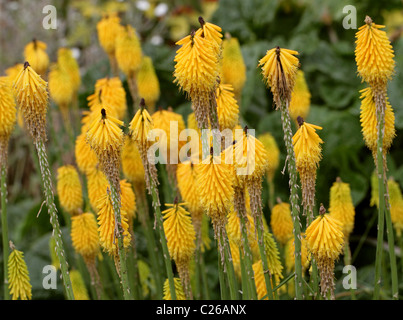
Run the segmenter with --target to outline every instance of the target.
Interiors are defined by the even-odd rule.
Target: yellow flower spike
[[[237,101],[234,96],[233,89],[232,85],[228,84],[219,84],[216,90],[217,112],[218,116],[218,120],[221,130],[228,129],[232,130],[238,125],[239,119],[239,107]]]
[[[9,138],[11,134],[14,129],[16,121],[16,103],[13,94],[12,88],[9,81],[8,77],[0,77],[0,159],[4,159],[4,157],[7,153],[7,147]]]
[[[174,132],[177,124],[178,135],[178,139],[181,132],[186,129],[184,121],[182,115],[174,112],[170,110],[166,110],[160,109],[151,116],[154,127],[154,129],[159,129],[166,133],[167,161],[168,165],[171,161],[170,156],[170,150],[172,146],[173,150],[177,149],[178,156],[179,158],[179,152],[181,148],[187,141],[183,141],[175,140],[171,141],[171,125],[173,126]]]
[[[310,108],[311,98],[311,94],[305,79],[304,73],[302,70],[298,70],[297,72],[295,84],[294,89],[292,93],[289,108],[290,117],[296,122],[299,115],[304,119],[308,116]]]
[[[207,22],[200,16],[198,20],[201,26],[196,32],[196,35],[200,35],[200,36],[209,40],[214,44],[214,49],[218,57],[221,53],[222,35],[221,33],[222,29],[218,26],[211,23]]]
[[[104,107],[109,114],[121,120],[125,117],[127,110],[127,105],[126,94],[125,90],[121,81],[118,77],[114,77],[110,78],[103,78],[96,81],[94,93],[87,98],[89,107],[91,111],[99,112]]]
[[[275,237],[280,244],[284,246],[288,242],[290,238],[293,238],[293,225],[290,207],[289,203],[282,202],[275,205],[272,210],[270,223],[271,229]]]
[[[263,270],[262,262],[263,261],[259,260],[253,264],[252,267],[254,272],[254,276],[257,294],[258,299],[260,300],[265,299],[263,300],[268,300],[267,291]],[[275,286],[272,280],[271,281],[271,285],[274,289]]]
[[[113,256],[117,256],[118,252],[118,248],[116,239],[117,227],[115,223],[115,216],[112,204],[112,200],[109,192],[105,192],[103,196],[99,199],[97,203],[98,215],[98,223],[99,241],[102,248],[107,252]],[[125,211],[121,210],[121,223],[123,230],[123,247],[126,248],[130,246],[131,242],[131,235],[128,230],[129,226],[128,221],[128,216]]]
[[[197,177],[197,164],[194,164],[190,161],[186,161],[178,164],[176,172],[176,178],[177,184],[181,197],[186,204],[191,214],[193,224],[198,235],[200,234],[201,230],[202,219],[203,211],[200,202],[200,198],[197,189],[196,181]]]
[[[274,286],[277,286],[283,278],[282,270],[283,272],[283,267],[281,263],[280,254],[273,236],[271,233],[266,231],[263,238],[264,242],[265,250],[267,258],[268,268],[270,270],[270,274],[273,276],[275,281]]]
[[[293,143],[296,161],[296,166],[300,176],[304,209],[305,214],[308,211],[310,219],[314,218],[312,210],[315,204],[315,195],[316,173],[320,161],[322,157],[321,150],[321,145],[323,141],[316,132],[316,130],[321,130],[321,127],[306,122],[300,117],[298,117],[299,128],[293,137]]]
[[[240,179],[243,180],[250,180],[254,178],[261,178],[267,170],[268,166],[268,155],[261,141],[260,141],[251,134],[247,132],[248,128],[246,126],[243,135],[242,140],[237,141],[234,148],[235,163],[234,166],[236,170],[242,170],[242,172],[238,171],[237,172],[243,173],[237,177]]]
[[[81,172],[81,173],[88,174],[95,169],[98,163],[98,159],[95,153],[87,142],[86,139],[86,133],[82,133],[76,138],[75,147],[75,157],[78,168]]]
[[[224,160],[219,156],[210,156],[209,160],[199,164],[197,172],[196,181],[198,193],[200,197],[200,201],[207,214],[212,220],[213,224],[219,223],[218,227],[224,227],[225,223],[226,212],[231,208],[233,198],[232,177],[232,169],[230,164],[226,164]]]
[[[124,145],[122,151],[122,170],[124,175],[133,185],[135,189],[144,185],[145,181],[145,174],[143,164],[141,160],[140,154],[135,142],[131,138],[129,135],[125,139]]]
[[[366,145],[371,151],[374,156],[377,152],[377,124],[376,107],[374,99],[374,93],[372,87],[368,87],[360,91],[361,95],[360,97],[361,101],[360,112],[360,120],[364,141]],[[386,97],[385,119],[385,123],[383,141],[383,153],[386,154],[390,148],[392,144],[393,140],[396,135],[395,126],[395,116],[392,107]]]
[[[345,242],[349,242],[348,241],[349,236],[353,230],[354,226],[355,209],[353,203],[351,195],[350,184],[342,182],[340,178],[337,178],[333,184],[330,190],[330,199],[329,214],[334,218],[341,222],[343,230]]]
[[[397,237],[401,237],[403,228],[403,198],[401,190],[399,185],[393,178],[389,178],[388,183],[389,194],[390,200],[390,205],[391,219],[393,224],[396,231]]]
[[[49,92],[51,97],[56,104],[60,109],[64,117],[64,121],[68,121],[68,110],[71,103],[73,99],[74,93],[74,89],[72,80],[70,74],[63,68],[61,68],[59,64],[55,64],[51,66],[51,70],[49,73]]]
[[[12,250],[8,258],[8,284],[12,300],[32,300],[32,286],[30,283],[30,279],[28,269],[26,264],[24,260],[24,256],[23,252],[15,249],[11,242],[10,245]]]
[[[90,300],[85,284],[80,272],[77,270],[71,270],[70,274],[72,285],[75,300]]]
[[[134,192],[132,188],[132,185],[126,180],[121,180],[120,182],[121,196],[121,210],[125,211],[127,213],[129,222],[130,222],[130,226],[135,217],[136,207],[136,200]]]
[[[326,298],[329,293],[331,298],[334,299],[334,265],[335,261],[343,251],[344,239],[343,228],[341,223],[330,215],[326,213],[326,209],[322,206],[320,208],[320,215],[306,228],[305,237],[307,242],[308,250],[314,257],[320,272],[321,283],[320,283],[322,295]]]
[[[188,269],[188,265],[194,253],[196,247],[195,244],[195,231],[192,224],[190,213],[183,208],[184,203],[175,203],[173,204],[165,204],[165,206],[170,208],[163,211],[164,220],[163,224],[170,256],[175,262],[179,270],[180,269]]]
[[[76,252],[80,254],[84,259],[87,263],[94,261],[96,257],[99,253],[99,242],[98,227],[94,213],[87,212],[72,217],[71,232],[72,245]]]
[[[240,219],[237,214],[234,210],[230,210],[227,216],[227,223],[226,228],[228,237],[232,242],[238,246],[242,245],[242,237],[240,223]],[[252,217],[248,211],[247,214],[247,222],[246,220],[247,229],[248,243],[251,244],[255,241],[255,228],[254,221]],[[246,210],[249,211],[251,210]]]
[[[35,71],[28,62],[25,62],[23,67],[15,80],[13,88],[17,103],[24,117],[25,124],[34,142],[42,140],[46,140],[46,114],[48,106],[48,99],[47,84]]]
[[[186,300],[186,296],[185,296],[181,281],[179,278],[174,278],[175,291],[177,300]],[[166,281],[164,283],[163,291],[164,293],[163,300],[172,300],[170,291],[169,282],[167,278]]]
[[[276,170],[277,170],[279,165],[280,151],[276,141],[272,135],[267,132],[258,136],[258,140],[263,144],[265,149],[267,153],[268,161],[267,173],[267,177],[269,181],[273,181],[275,174]]]
[[[70,49],[66,48],[60,48],[57,53],[58,59],[57,57],[59,67],[61,68],[70,75],[70,79],[73,90],[76,94],[81,84],[81,78],[80,71],[78,63],[74,57],[72,52]]]
[[[26,45],[24,49],[24,59],[29,62],[33,70],[37,73],[43,77],[45,74],[49,66],[49,58],[46,52],[47,45],[43,42],[35,39]]]
[[[287,273],[292,273],[295,269],[295,248],[294,239],[292,236],[287,242],[285,246],[285,265]],[[305,238],[304,235],[301,235],[301,262],[303,273],[304,275],[305,271],[309,268],[310,263],[308,253],[307,243]]]
[[[281,98],[289,102],[295,83],[297,71],[299,67],[299,60],[294,56],[299,54],[297,51],[277,47],[267,51],[265,56],[259,60],[258,66],[261,67],[263,76],[267,86],[270,87],[272,93],[278,109]]]
[[[117,35],[115,47],[115,53],[117,62],[119,67],[125,75],[130,77],[134,75],[139,69],[141,64],[142,58],[142,51],[140,41],[137,36],[136,31],[132,26],[128,25],[126,27],[122,27]]]
[[[156,104],[160,97],[160,86],[158,78],[155,70],[153,64],[151,57],[144,56],[141,62],[140,68],[137,74],[138,93],[140,97],[144,98],[147,104],[152,112],[155,108]]]
[[[234,37],[229,37],[231,38],[224,39],[222,45],[222,56],[221,79],[222,83],[231,84],[234,90],[235,97],[238,97],[243,89],[246,79],[246,68],[239,43],[238,39]]]
[[[87,175],[87,183],[88,195],[91,206],[95,212],[96,210],[97,212],[97,203],[100,198],[105,194],[109,185],[108,181],[105,175],[102,171],[101,171],[97,169],[90,171]]]
[[[123,126],[123,122],[107,114],[106,113],[105,109],[102,109],[98,116],[94,118],[89,127],[87,134],[87,140],[97,156],[100,166],[110,182],[116,189],[119,193],[119,184],[121,152],[124,140],[123,132],[121,128]]]
[[[149,144],[147,138],[150,131],[154,126],[152,118],[148,112],[145,108],[145,102],[143,98],[139,106],[141,106],[134,116],[131,122],[129,127],[131,134],[131,138],[136,142],[139,147],[146,148]]]
[[[64,210],[66,210],[69,214],[74,215],[78,214],[82,207],[83,203],[82,192],[82,188],[79,176],[77,171],[74,167],[70,165],[66,165],[58,168],[57,185],[57,191],[59,198],[60,203]]]
[[[114,55],[115,51],[116,43],[116,38],[120,32],[122,27],[120,24],[120,19],[116,13],[110,13],[109,15],[104,15],[100,21],[98,22],[96,27],[97,29],[98,37],[100,44],[105,51],[109,55]]]
[[[356,34],[356,39],[355,58],[357,65],[357,70],[360,77],[366,82],[372,85],[383,85],[391,78],[394,71],[395,63],[393,59],[394,57],[394,52],[388,37],[385,31],[381,30],[385,26],[375,24],[370,17],[366,16],[365,21],[365,25],[361,26]]]

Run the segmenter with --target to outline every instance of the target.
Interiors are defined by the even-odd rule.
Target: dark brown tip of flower
[[[276,46],[276,54],[279,55],[280,53],[280,47],[278,46]]]
[[[34,49],[37,49],[37,39],[35,38],[33,38],[32,41],[34,45]]]
[[[98,94],[98,99],[101,104],[102,102],[102,90],[101,88]]]
[[[143,109],[145,108],[146,104],[145,103],[145,99],[143,98],[141,98],[140,103],[140,108]]]
[[[9,242],[9,246],[12,251],[16,248],[15,247],[14,243],[10,240]]]
[[[367,25],[371,25],[373,22],[373,20],[367,15],[364,21]]]
[[[343,180],[339,177],[337,177],[336,180],[336,182],[341,183],[342,181]]]
[[[103,107],[101,110],[102,119],[106,119],[106,111]]]
[[[205,22],[206,21],[202,18],[204,17],[199,16],[198,20],[202,28],[204,26]]]
[[[214,152],[214,150],[212,146],[210,149],[210,155],[213,156]]]
[[[219,84],[221,83],[221,79],[220,76],[217,76],[217,81],[216,79],[218,85]]]
[[[276,200],[277,203],[280,204],[282,203],[282,201],[280,197],[277,197]]]
[[[232,38],[231,34],[228,32],[225,33],[225,38],[228,39],[228,40]]]
[[[301,126],[304,124],[304,119],[300,116],[298,116],[297,119],[298,125]]]
[[[248,127],[246,124],[244,128],[244,133],[247,134],[248,132]]]
[[[25,61],[24,64],[24,70],[29,66],[30,66],[29,62],[27,61]]]
[[[326,213],[326,209],[323,205],[321,202],[319,212],[320,215],[324,215]]]
[[[174,200],[174,205],[177,205],[178,203],[178,196],[176,196]]]

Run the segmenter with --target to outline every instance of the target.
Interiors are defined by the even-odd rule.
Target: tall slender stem
[[[4,162],[1,167],[1,218],[2,230],[3,252],[3,256],[4,288],[4,299],[9,301],[10,297],[8,285],[8,267],[9,245],[8,233],[7,210],[7,181],[6,183],[7,171],[6,165]]]
[[[158,230],[162,247],[164,260],[165,265],[170,289],[170,292],[172,300],[177,300],[175,288],[173,271],[167,244],[167,241],[163,227],[163,220],[161,211],[160,206],[159,197],[157,192],[157,188],[154,183],[154,182],[150,176],[151,188],[151,193],[153,201],[153,205],[155,214],[156,223]]]
[[[60,268],[62,273],[62,277],[66,293],[67,299],[74,300],[74,296],[72,288],[71,280],[69,274],[68,268],[68,264],[66,260],[61,231],[60,226],[58,220],[58,214],[56,206],[54,202],[54,196],[52,188],[52,181],[46,151],[43,140],[34,141],[37,151],[43,184],[45,199],[48,208],[48,212],[50,217],[50,222],[53,228],[53,235],[56,243],[55,250],[60,263]]]
[[[303,299],[303,290],[302,286],[303,282],[302,274],[301,251],[301,227],[299,215],[300,209],[298,199],[298,187],[297,180],[296,161],[292,141],[291,121],[288,109],[288,102],[281,102],[280,109],[285,143],[287,151],[287,156],[289,179],[290,195],[291,211],[294,230],[295,260],[295,290],[296,298],[299,300]]]
[[[117,191],[113,183],[110,183],[111,196],[113,208],[115,216],[115,222],[117,226],[115,234],[117,238],[118,242],[118,247],[119,265],[115,267],[119,268],[119,274],[121,281],[123,291],[123,295],[125,300],[132,300],[133,298],[129,283],[127,263],[127,254],[124,247],[123,236],[124,231],[122,225],[120,205],[120,196]]]

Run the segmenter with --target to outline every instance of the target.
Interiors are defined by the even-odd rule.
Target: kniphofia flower
[[[5,164],[7,156],[7,148],[9,139],[12,132],[14,128],[16,121],[16,103],[13,94],[12,88],[9,81],[8,77],[0,77],[0,164]]]
[[[141,64],[142,58],[142,51],[140,41],[137,36],[136,31],[132,26],[128,25],[126,27],[122,27],[117,35],[115,47],[115,52],[116,58],[119,68],[123,71],[126,76],[131,77],[139,70]]]
[[[140,154],[136,145],[136,144],[130,136],[125,137],[124,145],[122,151],[122,170],[125,177],[132,183],[135,190],[144,186],[145,180],[144,176],[145,174],[143,164],[141,160]]]
[[[308,211],[310,220],[313,214],[312,210],[315,204],[315,195],[316,173],[320,161],[322,157],[321,150],[321,145],[323,141],[316,132],[316,130],[321,130],[321,127],[303,121],[303,119],[298,117],[299,127],[293,138],[293,142],[296,161],[296,167],[299,173],[301,181],[302,193],[304,209],[304,212]]]
[[[186,298],[181,281],[179,278],[174,278],[175,291],[177,300],[186,300]],[[164,283],[163,293],[164,292],[163,300],[172,300],[170,291],[169,282],[167,278],[165,282]]]
[[[393,178],[389,178],[388,183],[389,194],[390,200],[390,207],[391,219],[396,232],[397,237],[401,237],[403,229],[403,198],[400,186]]]
[[[34,39],[33,41],[27,44],[24,49],[24,59],[29,62],[33,70],[37,73],[43,77],[45,74],[49,65],[49,58],[46,52],[47,46],[44,42]]]
[[[237,124],[238,126],[239,118],[239,107],[234,95],[232,85],[220,83],[216,90],[217,112],[219,125],[221,130],[228,129],[233,130]]]
[[[19,300],[17,299],[26,300],[32,300],[32,286],[30,283],[30,279],[28,269],[25,261],[23,252],[15,249],[13,245],[11,245],[12,251],[8,258],[8,284],[12,300]]]
[[[377,116],[376,105],[375,105],[373,89],[370,86],[360,91],[361,95],[360,120],[361,124],[362,132],[366,146],[370,149],[373,155],[375,156],[377,152]],[[386,154],[390,148],[392,144],[393,140],[396,135],[395,130],[395,116],[391,105],[386,96],[386,105],[384,117],[385,123],[383,139],[383,153]]]
[[[137,74],[137,79],[138,93],[140,97],[144,98],[151,112],[155,109],[156,104],[160,97],[160,85],[151,57],[147,56],[143,56],[141,63],[140,68]]]
[[[304,120],[308,116],[310,108],[311,98],[311,94],[309,90],[308,86],[306,82],[304,73],[302,70],[298,70],[297,72],[295,84],[294,88],[292,92],[291,99],[289,107],[289,112],[292,119],[296,122],[298,117],[302,117]]]
[[[74,93],[74,89],[72,80],[70,75],[65,68],[61,68],[59,64],[53,64],[49,73],[49,89],[50,95],[56,104],[60,109],[64,117],[64,121],[69,121],[68,114],[68,110],[71,103],[73,99]]]
[[[83,174],[88,174],[95,169],[98,163],[98,159],[95,153],[87,142],[86,139],[86,134],[85,132],[77,136],[75,144],[75,157],[78,168]]]
[[[321,293],[325,298],[329,292],[331,298],[334,299],[334,263],[341,253],[343,249],[344,239],[343,228],[341,223],[326,212],[323,206],[320,207],[320,215],[310,224],[306,230],[305,235],[309,252],[313,255],[317,263],[320,273],[320,279]]]
[[[243,89],[246,79],[246,68],[239,43],[238,39],[234,37],[230,37],[223,40],[222,47],[222,54],[221,79],[222,83],[231,84],[234,90],[235,96],[238,97]]]
[[[272,208],[271,215],[270,225],[273,233],[275,237],[280,244],[284,246],[289,240],[289,239],[293,237],[293,226],[291,213],[290,208],[290,204],[288,203],[282,202],[277,204]]]
[[[48,106],[48,100],[47,83],[35,71],[27,61],[24,65],[14,82],[14,94],[19,107],[24,117],[24,121],[31,136],[34,141],[45,140],[46,138],[46,114]]]
[[[120,126],[123,126],[123,122],[109,115],[107,115],[105,109],[102,109],[98,116],[94,118],[87,133],[87,141],[96,154],[101,168],[104,172],[110,182],[116,189],[119,193],[119,175],[121,152],[123,141],[123,132]]]
[[[59,198],[60,203],[63,209],[71,215],[75,215],[79,213],[82,208],[83,203],[82,192],[82,188],[78,173],[76,169],[71,165],[67,165],[58,168],[57,185],[57,191]]]
[[[118,257],[118,245],[116,239],[116,235],[118,231],[118,227],[116,224],[115,214],[113,209],[111,196],[109,192],[105,192],[104,196],[99,199],[97,203],[98,215],[98,223],[99,241],[101,246],[103,250],[107,252],[116,258]],[[128,229],[129,227],[127,213],[121,209],[121,226],[123,230],[123,247],[126,248],[130,246],[131,240],[131,235]]]
[[[276,141],[274,137],[268,132],[267,132],[258,136],[258,140],[263,144],[268,156],[267,177],[269,181],[273,181],[275,173],[278,168],[280,160],[280,151]]]
[[[87,177],[87,182],[88,196],[91,206],[95,212],[96,210],[97,212],[97,203],[100,198],[105,194],[107,189],[109,185],[108,181],[105,175],[101,170],[95,169],[89,172],[86,177]]]
[[[272,93],[278,109],[281,100],[289,101],[295,84],[296,76],[299,65],[299,60],[294,56],[299,54],[297,51],[277,47],[267,51],[265,56],[259,60],[259,66],[261,66],[263,76],[267,86],[270,87]]]
[[[75,94],[78,90],[81,84],[81,80],[80,69],[77,60],[74,58],[73,53],[70,49],[66,48],[60,48],[57,53],[58,58],[57,56],[58,65],[68,73],[70,77],[71,84],[73,88]]]
[[[100,21],[97,24],[98,39],[102,47],[108,55],[112,55],[115,53],[116,39],[122,27],[120,24],[120,19],[116,13],[111,13],[107,15],[104,15]]]
[[[86,212],[72,217],[71,232],[72,245],[76,252],[80,254],[84,259],[88,263],[95,262],[95,258],[99,253],[99,242],[98,227],[96,219],[94,214],[90,212]]]
[[[385,31],[380,30],[386,26],[375,24],[368,15],[365,20],[365,25],[361,26],[356,34],[356,40],[355,57],[357,65],[357,70],[360,77],[372,86],[383,85],[390,79],[394,71],[395,64],[394,59],[394,53],[388,37]]]
[[[342,225],[344,236],[345,241],[347,242],[350,234],[353,230],[354,226],[355,210],[352,199],[351,194],[350,186],[348,183],[344,183],[339,177],[333,184],[330,190],[330,199],[329,214],[334,218],[338,220]]]
[[[194,228],[192,224],[190,213],[183,208],[183,203],[179,203],[175,202],[174,204],[165,204],[169,208],[162,212],[164,219],[163,226],[167,240],[167,243],[170,256],[175,262],[182,282],[182,285],[187,295],[191,295],[190,283],[189,264],[192,257],[195,251],[196,246],[195,241],[196,237]]]

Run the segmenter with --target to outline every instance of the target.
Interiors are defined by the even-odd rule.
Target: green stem
[[[175,300],[177,299],[175,290],[174,277],[167,244],[167,241],[163,227],[163,220],[160,207],[160,203],[157,188],[154,183],[150,175],[151,192],[153,203],[154,210],[156,217],[156,221],[162,247],[164,261],[168,278],[169,285],[170,289],[171,299]]]
[[[147,245],[147,249],[151,262],[151,268],[153,272],[153,276],[155,280],[156,289],[157,293],[157,298],[161,300],[163,297],[163,280],[161,276],[160,267],[160,261],[158,258],[156,253],[158,249],[152,229],[149,217],[149,210],[146,197],[145,190],[144,188],[139,188],[135,187],[136,196],[139,200],[138,202],[140,207],[139,214],[138,212],[140,222],[142,226],[142,229],[146,238]]]
[[[288,107],[288,103],[281,103],[280,109],[285,143],[287,151],[288,170],[289,176],[290,197],[291,209],[294,230],[295,258],[295,289],[296,299],[301,300],[303,299],[303,287],[302,289],[303,281],[302,273],[301,252],[301,227],[299,215],[300,210],[298,198],[298,191],[297,176],[295,154],[293,149],[291,123]]]
[[[270,271],[269,271],[266,252],[265,248],[263,230],[263,226],[262,219],[258,217],[256,220],[256,228],[258,235],[258,245],[261,258],[261,260],[263,268],[263,272],[265,280],[266,289],[268,294],[268,299],[272,301],[274,297],[273,294],[271,279]]]
[[[254,275],[252,263],[253,259],[252,252],[251,252],[247,234],[247,229],[244,217],[241,213],[240,215],[240,219],[242,238],[242,249],[244,249],[239,251],[244,254],[242,255],[244,258],[243,260],[245,263],[246,270],[247,280],[248,287],[250,291],[250,299],[258,300],[257,299],[257,294],[256,285],[254,279]]]
[[[223,268],[223,264],[221,262],[220,258],[217,259],[218,265],[219,275],[220,293],[221,300],[228,300],[228,294],[226,285],[225,280],[224,272]]]
[[[200,267],[202,279],[204,295],[203,297],[205,300],[209,300],[210,299],[210,295],[208,285],[208,280],[205,265],[204,260],[204,256],[202,252],[200,252]]]
[[[115,216],[115,220],[116,228],[117,232],[115,232],[118,242],[118,247],[119,265],[115,267],[119,268],[119,275],[120,275],[123,292],[124,300],[132,300],[133,298],[129,283],[127,263],[127,255],[126,251],[124,247],[123,237],[124,232],[122,224],[120,205],[120,196],[117,191],[113,183],[110,182],[110,187],[112,204]]]
[[[236,281],[234,268],[231,257],[229,244],[225,236],[225,234],[221,233],[221,236],[222,242],[220,243],[224,243],[224,254],[226,270],[230,291],[230,296],[232,300],[236,300],[239,299],[237,281]]]
[[[8,233],[7,210],[7,181],[6,183],[7,171],[6,165],[4,162],[1,167],[1,217],[2,229],[3,251],[3,261],[4,267],[3,265],[4,279],[4,299],[9,301],[10,297],[8,285],[8,267],[9,245]]]
[[[245,300],[251,300],[251,292],[249,282],[249,278],[246,272],[243,254],[241,246],[238,247],[240,264],[241,274],[241,281],[242,295],[242,299]]]
[[[388,207],[385,212],[386,222],[386,230],[388,241],[389,253],[391,272],[392,290],[392,294],[393,300],[398,300],[399,296],[398,281],[398,276],[396,259],[395,250],[395,243],[393,225],[391,219],[391,215],[390,210]]]
[[[60,226],[58,220],[57,210],[56,206],[54,202],[54,195],[53,193],[51,176],[46,151],[44,144],[42,140],[34,141],[38,156],[39,164],[41,172],[46,203],[48,208],[48,212],[50,217],[50,222],[52,226],[53,230],[54,237],[56,245],[55,249],[60,263],[60,267],[66,293],[67,299],[74,300],[74,296],[68,270],[68,265],[65,254]]]

